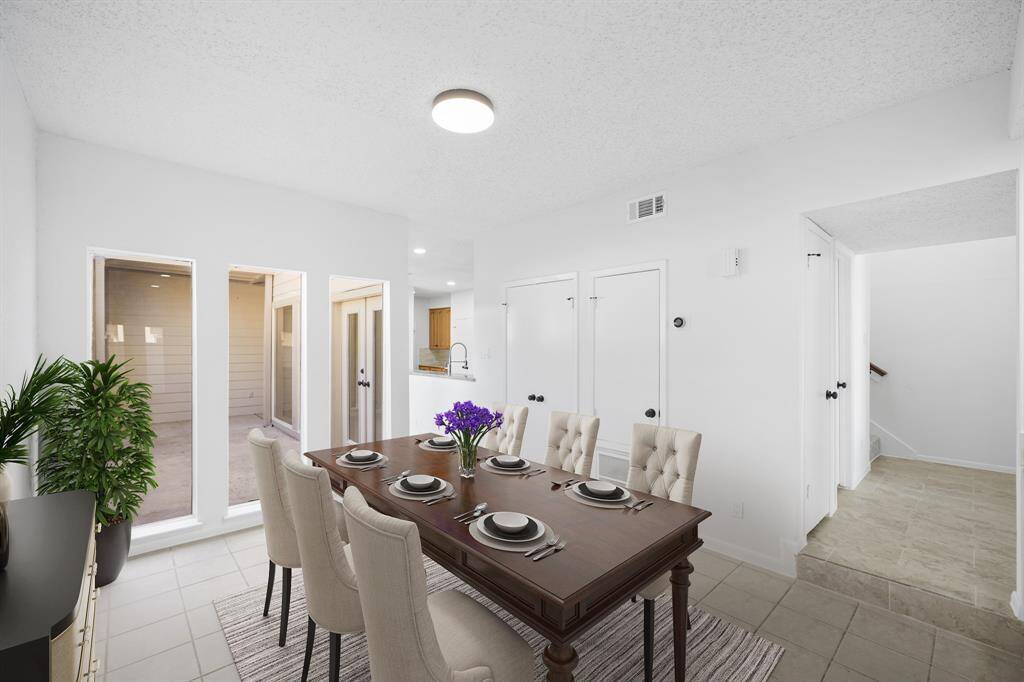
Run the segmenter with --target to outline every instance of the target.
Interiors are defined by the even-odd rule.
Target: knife
[[[538,561],[552,555],[565,548],[566,544],[564,541],[557,545],[548,549],[533,557],[532,556],[532,561]]]

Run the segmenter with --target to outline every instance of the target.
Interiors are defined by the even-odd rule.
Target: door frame
[[[588,315],[586,323],[589,330],[591,376],[588,408],[591,414],[595,414],[596,396],[596,323],[594,307],[596,299],[596,280],[600,278],[653,271],[659,271],[659,309],[658,314],[659,336],[659,399],[657,425],[663,425],[667,422],[665,416],[668,410],[667,331],[667,260],[660,260],[591,271],[588,276],[588,290],[587,299],[590,304],[587,309]],[[629,447],[629,443],[621,444],[599,438],[597,444],[603,443],[617,449],[623,446]]]
[[[301,427],[304,411],[301,405],[302,379],[302,350],[303,332],[302,297],[301,291],[298,295],[289,295],[272,301],[271,312],[271,423],[277,428],[296,439],[300,439]],[[291,424],[285,422],[276,415],[276,405],[277,389],[276,374],[277,345],[275,339],[277,319],[276,314],[277,310],[289,306],[293,307],[292,334],[299,333],[299,343],[293,343],[291,354],[293,366],[299,369],[293,372],[291,391],[293,419]],[[304,286],[304,281],[300,281],[300,286]]]
[[[833,364],[840,401],[835,412],[834,445],[834,477],[835,487],[851,488],[857,482],[852,467],[854,440],[852,436],[854,387],[853,334],[854,323],[853,302],[853,273],[855,253],[841,242],[833,240],[833,277],[835,296],[833,307],[835,326],[833,337],[834,356]],[[832,515],[837,510],[838,496],[837,491],[830,502]],[[845,275],[840,270],[840,261],[847,263]],[[842,380],[848,385],[843,389],[837,385]],[[845,359],[842,352],[845,344]]]
[[[798,490],[799,508],[799,525],[801,536],[805,538],[810,529],[806,527],[806,492],[808,483],[807,458],[807,436],[810,400],[821,397],[817,394],[809,395],[806,389],[808,351],[807,340],[808,313],[807,309],[806,244],[805,237],[808,232],[815,233],[830,244],[829,262],[832,266],[831,281],[828,286],[828,294],[831,302],[828,328],[832,330],[832,338],[825,340],[829,365],[830,385],[835,384],[836,366],[836,304],[835,240],[829,233],[805,216],[801,216],[799,222],[797,255],[800,266],[800,301],[801,317],[799,342],[800,356],[799,376],[801,452],[800,465],[800,486]],[[829,474],[827,478],[826,507],[826,516],[831,516],[837,508],[837,460],[836,421],[837,411],[833,410],[829,417],[830,436],[826,439],[831,451],[827,456]]]
[[[580,395],[579,384],[579,317],[580,313],[579,296],[579,274],[575,271],[565,273],[507,281],[502,286],[503,300],[501,304],[504,308],[503,321],[503,336],[505,361],[504,392],[506,404],[513,402],[509,394],[510,361],[508,333],[508,293],[509,289],[565,281],[571,281],[574,286],[572,325],[572,339],[571,344],[574,351],[574,360],[572,369],[573,377],[572,381],[574,410],[578,412]]]

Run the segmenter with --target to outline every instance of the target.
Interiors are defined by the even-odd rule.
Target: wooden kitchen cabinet
[[[451,341],[451,307],[444,307],[442,308],[433,308],[429,309],[429,345],[431,349],[441,349],[446,350],[450,347]]]

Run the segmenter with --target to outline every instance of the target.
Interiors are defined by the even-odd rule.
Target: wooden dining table
[[[595,508],[570,499],[561,488],[553,490],[553,483],[569,479],[569,472],[535,463],[530,469],[542,468],[546,472],[527,478],[489,472],[478,464],[474,478],[460,478],[455,453],[426,451],[418,443],[437,434],[419,435],[309,452],[305,455],[329,472],[334,488],[340,491],[354,484],[377,511],[417,523],[424,554],[549,639],[543,655],[549,681],[569,681],[579,660],[573,642],[665,571],[671,571],[675,680],[685,680],[686,630],[689,575],[694,570],[687,557],[702,544],[697,526],[712,514],[708,511],[631,490],[636,498],[653,500],[656,504],[638,513],[621,508]],[[539,518],[566,542],[564,550],[535,562],[519,553],[499,550],[483,545],[472,537],[467,526],[452,517],[486,501],[488,512],[515,511]],[[454,485],[455,499],[432,505],[391,495],[382,479],[406,470],[439,477]],[[374,450],[388,457],[386,468],[364,470],[337,465],[337,457],[355,448]],[[480,461],[498,453],[479,448]]]

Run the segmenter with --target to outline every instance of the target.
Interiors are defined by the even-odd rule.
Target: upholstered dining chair
[[[499,412],[503,415],[503,423],[499,428],[493,429],[486,434],[480,443],[482,447],[508,455],[519,456],[527,422],[528,414],[528,408],[524,406],[495,404],[489,409]]]
[[[371,677],[376,682],[433,682],[439,680],[458,682],[516,682],[534,679],[534,654],[526,641],[492,612],[463,593],[453,590],[428,595],[419,533],[415,523],[384,515],[370,508],[359,491],[351,485],[344,495],[344,505],[366,628]]]
[[[557,411],[553,411],[550,418],[545,465],[557,467],[579,476],[590,478],[592,463],[600,422],[598,417]]]
[[[685,504],[691,503],[695,475],[702,436],[699,432],[647,424],[634,424],[631,444],[630,463],[627,485],[630,489]],[[653,672],[653,641],[655,600],[670,588],[670,572],[666,572],[639,591],[639,596],[643,597],[644,611],[644,661],[645,681],[650,682]],[[689,628],[689,616],[687,612],[687,628]]]
[[[279,646],[285,646],[290,604],[292,568],[301,568],[300,552],[297,543],[284,476],[283,459],[284,454],[278,440],[266,437],[259,428],[253,428],[247,436],[254,463],[258,495],[260,500],[269,561],[269,572],[263,616],[268,617],[274,582],[276,566],[282,566],[282,600],[279,640]]]
[[[306,465],[294,451],[285,456],[285,473],[302,564],[308,614],[307,633],[301,681],[306,682],[310,666],[316,627],[320,626],[329,631],[329,682],[337,682],[340,671],[340,635],[362,632],[364,628],[355,571],[351,561],[351,547],[348,543],[343,508],[333,497],[327,470]]]

